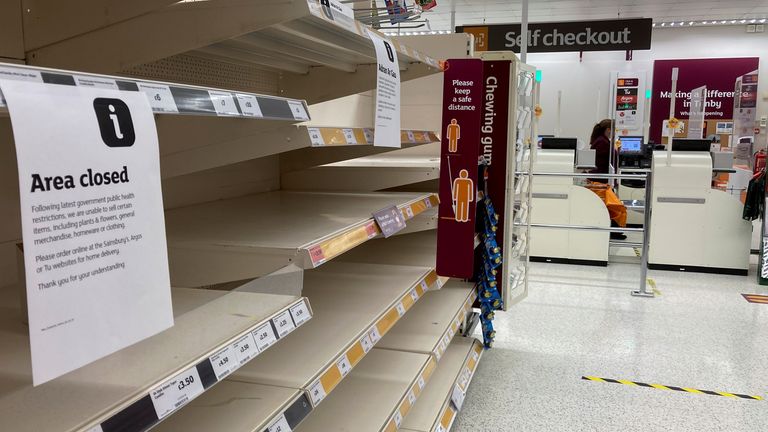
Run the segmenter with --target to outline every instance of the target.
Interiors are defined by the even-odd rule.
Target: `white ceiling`
[[[675,21],[768,18],[768,0],[724,0],[718,1],[698,0],[529,0],[529,21],[534,22],[624,18],[644,17],[652,18],[656,21]],[[456,11],[455,21],[457,25],[488,23],[511,23],[520,22],[522,1],[484,0],[437,0],[438,6],[431,11],[423,13],[422,17],[428,19],[431,28],[423,27],[417,30],[451,30],[451,12]]]

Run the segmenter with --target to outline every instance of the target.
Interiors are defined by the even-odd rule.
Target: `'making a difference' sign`
[[[636,19],[539,23],[529,23],[527,38],[529,52],[609,51],[642,50],[651,49],[652,18]],[[459,26],[455,29],[457,33],[470,33],[475,36],[475,51],[509,51],[520,52],[520,48],[524,41],[520,24],[500,24],[496,25]]]

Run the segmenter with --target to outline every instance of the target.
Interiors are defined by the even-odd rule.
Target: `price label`
[[[323,137],[319,128],[307,128],[308,133],[310,138],[311,146],[318,147],[325,146],[325,142]]]
[[[412,209],[411,206],[407,206],[406,208],[405,206],[405,211],[408,218],[410,219],[414,217],[414,214]]]
[[[457,409],[457,410],[461,410],[464,401],[465,395],[463,391],[458,386],[454,386],[451,397],[451,399]]]
[[[376,325],[370,330],[369,335],[372,343],[375,344],[381,339],[381,336]]]
[[[241,366],[253,358],[258,355],[259,351],[252,335],[251,334],[247,334],[232,344],[232,348],[240,366]]]
[[[162,419],[169,414],[204,392],[203,386],[196,367],[193,367],[172,378],[150,392],[151,399],[157,415],[158,419]]]
[[[97,425],[86,431],[89,432],[103,432],[101,425]]]
[[[275,421],[272,425],[268,427],[268,432],[293,432],[289,425],[286,419],[284,414],[281,414],[277,421]]]
[[[431,200],[429,198],[425,198],[423,201],[426,207],[427,208],[431,208],[432,206]]]
[[[367,237],[370,239],[376,237],[377,233],[377,229],[376,228],[375,223],[372,223],[365,226]]]
[[[277,330],[279,337],[281,338],[291,332],[295,327],[290,315],[289,311],[285,311],[274,318],[273,321]]]
[[[423,390],[425,386],[425,382],[424,378],[420,376],[418,379],[417,383],[421,391],[422,390]]]
[[[348,374],[351,369],[351,365],[346,355],[343,355],[336,363],[336,365],[342,377],[344,377]]]
[[[424,292],[428,291],[429,288],[428,285],[425,280],[422,280],[420,283],[421,286]]]
[[[362,347],[365,353],[367,353],[373,348],[373,344],[369,335],[365,335],[360,341]]]
[[[413,131],[409,130],[407,132],[406,130],[407,136],[407,137],[410,143],[415,143],[416,141]]]
[[[438,278],[436,282],[438,286],[438,288],[442,288],[442,287],[444,284],[442,279]]]
[[[232,346],[230,346],[209,357],[209,361],[210,361],[217,379],[217,380],[221,380],[235,370],[239,365],[236,358]]]
[[[309,250],[310,258],[312,262],[315,266],[323,263],[326,259],[322,246],[318,245],[310,248]]]
[[[368,128],[364,128],[363,131],[365,138],[367,144],[373,144],[374,140],[374,133],[373,129]]]
[[[419,298],[419,296],[416,290],[412,289],[410,292],[410,295],[414,302],[418,300]]]
[[[446,348],[447,348],[451,341],[451,337],[448,335],[450,334],[445,334],[443,340],[443,342]]]
[[[345,138],[347,144],[357,144],[357,141],[354,132],[354,130],[350,128],[343,128],[342,131]]]
[[[74,79],[77,86],[85,87],[98,88],[118,90],[117,82],[113,79],[105,77],[92,76],[78,75],[74,75]]]
[[[305,108],[303,103],[299,101],[290,101],[289,99],[288,104],[291,110],[294,119],[299,120],[309,120],[309,116]]]
[[[412,390],[409,392],[407,397],[410,404],[413,405],[414,405],[416,401],[416,397]]]
[[[446,347],[445,342],[445,338],[443,338],[440,343],[439,348],[439,349],[438,353],[441,354],[445,351]]]
[[[268,348],[271,345],[276,342],[277,338],[270,323],[267,322],[252,332],[251,334],[256,343],[257,349],[261,352]]]
[[[236,94],[237,99],[241,110],[243,115],[245,116],[262,118],[263,114],[260,108],[257,97],[253,95],[243,94]]]
[[[326,393],[323,386],[321,381],[319,380],[314,383],[310,389],[310,397],[312,401],[313,405],[317,406],[326,396]]]
[[[453,329],[454,328],[449,328],[448,335],[451,340],[454,337],[455,333]]]
[[[297,326],[310,319],[310,314],[306,304],[303,300],[300,303],[295,305],[290,308],[290,312],[294,322]]]
[[[444,428],[442,424],[438,424],[438,426],[436,430],[436,432],[447,432],[445,428]]]
[[[170,89],[167,85],[145,83],[139,82],[138,87],[146,96],[153,111],[157,112],[178,113],[178,109]]]
[[[394,419],[396,425],[398,429],[401,427],[402,422],[403,418],[399,410],[398,408],[398,410],[395,414]]]
[[[240,116],[240,113],[235,102],[234,96],[230,92],[212,91],[208,91],[211,101],[218,116]]]
[[[398,303],[396,307],[396,309],[399,315],[400,316],[402,317],[406,312],[405,308],[402,303]]]
[[[475,351],[473,349],[472,353],[472,357],[475,362],[477,362],[479,358],[479,354]]]

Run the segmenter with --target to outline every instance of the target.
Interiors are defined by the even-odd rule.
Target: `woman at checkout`
[[[613,126],[612,120],[608,119],[604,119],[593,127],[590,142],[591,148],[596,151],[595,162],[596,168],[590,171],[592,173],[609,174],[609,169],[611,151],[614,155],[613,160],[618,161],[618,152],[611,142],[611,133]],[[605,203],[609,213],[612,227],[625,227],[627,218],[627,209],[612,190],[608,179],[589,179],[590,183],[587,187],[599,196]],[[610,238],[616,240],[622,240],[626,239],[626,235],[620,232],[611,232]]]

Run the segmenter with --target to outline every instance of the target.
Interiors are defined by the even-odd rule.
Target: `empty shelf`
[[[202,431],[218,431],[277,432],[276,426],[283,426],[282,432],[293,430],[313,409],[306,394],[301,390],[225,380],[152,430],[157,432]]]
[[[19,302],[5,301],[0,307],[0,344],[2,355],[0,366],[0,416],[9,430],[34,432],[54,430],[61,431],[81,431],[100,425],[103,431],[145,431],[225,377],[290,333],[309,319],[312,313],[306,299],[290,296],[233,292],[216,292],[174,288],[172,293],[176,312],[175,325],[169,329],[40,386],[32,387],[28,334],[20,309],[8,306]],[[189,387],[183,392],[163,392],[167,387],[190,375],[197,384]]]
[[[297,332],[278,349],[271,351],[237,372],[230,379],[307,390],[313,405],[317,406],[363,358],[419,300],[436,281],[436,275],[431,268],[372,264],[330,263],[319,269],[305,273],[303,294],[313,302],[314,319]]]
[[[399,235],[386,239],[376,239],[352,250],[339,257],[338,260],[352,262],[393,264],[402,265],[417,265],[434,267],[436,260],[436,229],[421,232]]]
[[[476,292],[472,283],[462,282],[451,280],[439,290],[428,292],[420,302],[414,306],[413,310],[406,316],[377,344],[378,348],[434,354],[439,360],[465,320],[467,315],[471,310],[476,297]]]
[[[461,407],[455,403],[463,404],[463,399],[483,352],[482,344],[474,338],[459,337],[453,340],[447,349],[436,370],[414,408],[405,419],[401,430],[409,432],[447,432],[451,427],[458,411]]]
[[[434,357],[424,354],[385,350],[374,348],[366,357],[342,382],[337,389],[296,428],[295,432],[317,432],[340,431],[369,432],[396,432],[427,384],[436,366]]]
[[[166,213],[166,223],[170,253],[169,258],[173,284],[183,286],[200,286],[261,276],[291,264],[307,269],[315,267],[377,236],[380,232],[371,214],[392,205],[398,206],[407,220],[438,204],[437,194],[428,193],[333,193],[276,191],[171,210]]]

